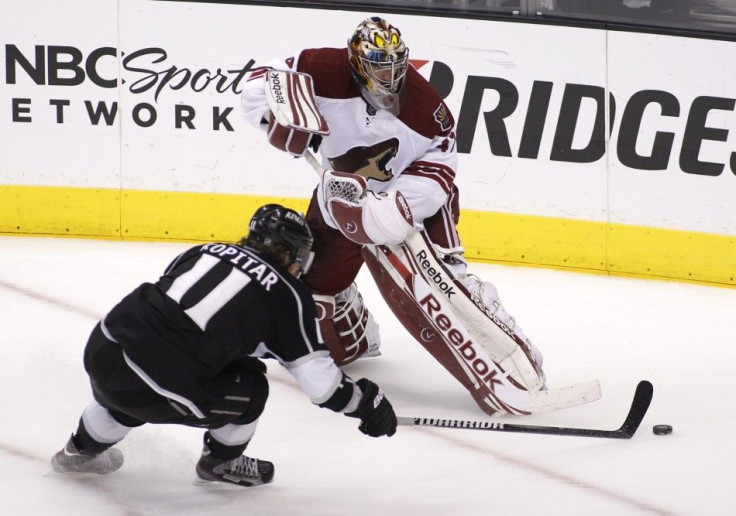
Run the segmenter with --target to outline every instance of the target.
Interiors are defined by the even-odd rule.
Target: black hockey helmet
[[[269,204],[259,207],[249,222],[249,232],[245,240],[245,244],[256,249],[277,254],[284,250],[289,251],[289,264],[298,263],[301,273],[306,273],[310,268],[314,255],[311,250],[313,239],[311,232],[303,217],[295,211],[278,204]]]

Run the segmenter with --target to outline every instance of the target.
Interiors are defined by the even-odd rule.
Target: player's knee
[[[242,396],[234,395],[230,397],[238,401],[243,401],[243,409],[241,415],[231,421],[236,424],[248,424],[258,419],[263,412],[269,396],[269,385],[266,376],[262,373],[253,371],[249,373],[247,379],[241,378],[241,383],[243,383],[245,388],[240,394]]]

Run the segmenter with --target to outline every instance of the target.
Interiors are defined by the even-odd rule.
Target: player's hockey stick
[[[637,386],[630,410],[622,426],[615,430],[603,430],[593,429],[510,424],[484,421],[453,420],[406,417],[397,417],[398,425],[415,426],[428,426],[450,428],[458,428],[506,432],[543,434],[554,435],[604,438],[615,439],[630,439],[638,429],[649,407],[653,393],[653,386],[649,381],[643,380]]]

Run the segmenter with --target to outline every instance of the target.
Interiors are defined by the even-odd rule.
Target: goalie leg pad
[[[389,247],[405,259],[409,267],[418,272],[435,291],[448,301],[453,311],[461,320],[474,339],[483,345],[494,362],[509,372],[512,379],[529,390],[534,391],[542,389],[545,384],[545,377],[541,367],[541,362],[537,363],[533,356],[532,348],[527,338],[523,339],[496,314],[496,307],[492,306],[488,307],[479,297],[472,295],[462,283],[456,279],[456,274],[450,272],[447,265],[439,256],[424,232],[417,232],[408,236],[403,245]],[[506,314],[509,323],[514,321]]]
[[[385,247],[371,247],[364,248],[363,254],[365,262],[374,278],[385,301],[408,332],[449,372],[468,390],[479,407],[489,416],[499,413],[528,414],[531,408],[531,398],[528,391],[509,379],[506,372],[492,361],[482,346],[474,342],[448,305],[420,276],[408,270],[391,250]]]
[[[335,296],[321,295],[317,294],[313,296],[316,302],[320,330],[323,339],[334,361],[340,366],[348,364],[360,358],[380,356],[380,336],[379,327],[372,315],[366,307],[354,282],[344,291]]]

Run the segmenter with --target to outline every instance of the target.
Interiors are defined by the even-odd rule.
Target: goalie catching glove
[[[310,146],[316,148],[324,135],[328,135],[330,131],[327,122],[318,109],[311,76],[307,74],[289,71],[269,70],[265,86],[266,97],[271,111],[268,120],[267,138],[270,143],[279,149],[297,157],[302,157]]]
[[[397,423],[397,419],[391,404],[385,396],[382,390],[374,383],[367,379],[363,378],[356,382],[357,386],[362,390],[362,397],[358,406],[357,410],[345,414],[346,416],[360,418],[361,422],[358,429],[363,433],[372,437],[379,437],[385,435],[389,437],[395,434]]]
[[[326,171],[323,176],[322,184],[325,204],[331,216],[345,237],[356,243],[381,245],[402,243],[410,233],[414,231],[414,220],[410,207],[401,192],[396,190],[378,194],[368,190],[366,180],[358,175],[334,171]]]

